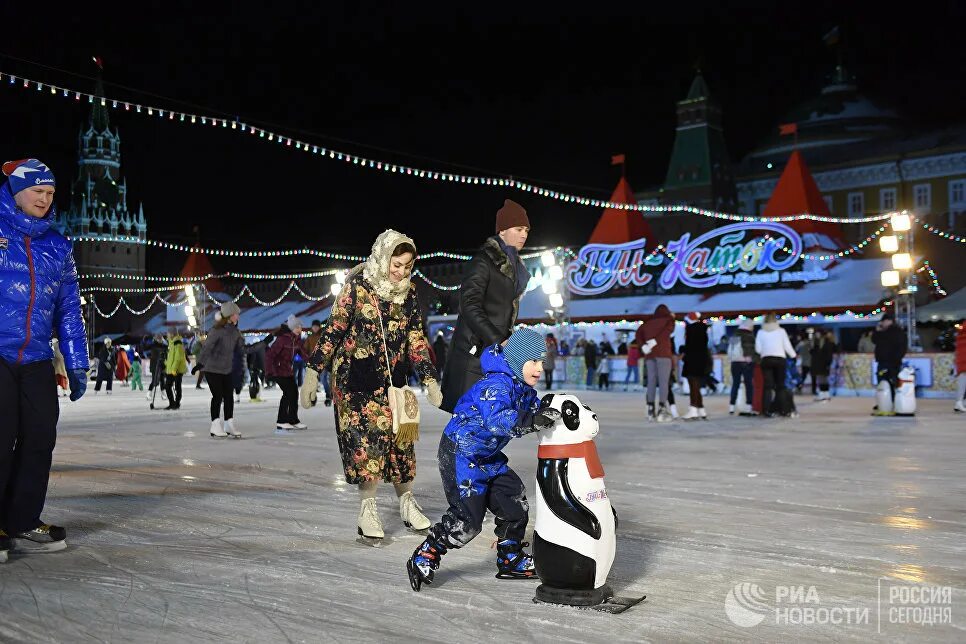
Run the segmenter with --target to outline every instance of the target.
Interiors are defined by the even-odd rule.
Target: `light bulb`
[[[343,270],[336,273],[335,275],[336,283],[340,285],[344,284],[346,280],[346,271]]]
[[[550,267],[554,265],[556,261],[553,251],[546,251],[541,254],[541,261],[542,265],[546,267]]]
[[[900,281],[900,276],[898,271],[893,270],[881,271],[881,282],[882,286],[888,287],[897,286]]]
[[[893,235],[888,236],[883,236],[879,238],[880,250],[885,253],[895,253],[898,249],[898,238]]]
[[[892,265],[894,269],[901,270],[908,270],[912,268],[912,259],[910,253],[897,253],[892,256]]]
[[[194,308],[193,306],[189,304],[190,305],[185,305],[184,310],[186,315],[190,317],[194,317]]]
[[[561,266],[555,264],[549,267],[549,275],[550,279],[557,281],[561,280],[563,277],[563,270]]]
[[[330,286],[330,292],[332,296],[336,296],[337,297],[341,291],[342,287],[338,282],[334,283]]]
[[[554,293],[549,295],[549,301],[550,305],[554,308],[561,308],[563,305],[563,296],[559,293]]]
[[[893,230],[899,232],[911,230],[911,219],[909,215],[904,213],[897,213],[892,216],[891,223]]]
[[[542,289],[544,293],[550,295],[554,294],[558,292],[558,286],[556,281],[550,280],[545,280],[542,285]]]

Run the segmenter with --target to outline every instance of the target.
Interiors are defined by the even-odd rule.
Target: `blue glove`
[[[71,392],[69,398],[72,401],[77,401],[83,396],[86,391],[88,382],[88,372],[84,369],[75,369],[68,372],[68,376],[69,387]]]

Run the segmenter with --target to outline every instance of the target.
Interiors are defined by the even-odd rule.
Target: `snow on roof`
[[[586,319],[593,320],[616,316],[638,318],[651,315],[659,303],[665,304],[674,312],[700,311],[707,314],[730,313],[734,315],[775,311],[780,313],[790,311],[825,311],[836,312],[851,308],[876,306],[882,298],[880,271],[891,269],[890,259],[865,259],[861,260],[843,260],[829,268],[829,279],[822,281],[812,282],[800,288],[788,288],[726,291],[709,294],[663,294],[593,299],[570,299],[568,313],[572,320]],[[550,308],[548,297],[540,288],[526,293],[521,303],[519,317],[520,321],[534,321],[547,319],[546,310]]]

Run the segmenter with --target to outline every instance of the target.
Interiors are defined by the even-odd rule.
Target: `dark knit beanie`
[[[525,209],[520,205],[510,199],[506,199],[503,207],[498,210],[496,217],[496,233],[518,226],[524,226],[530,229],[530,223]]]
[[[506,360],[513,373],[523,382],[522,366],[530,360],[538,360],[543,361],[546,357],[546,341],[542,336],[530,329],[519,329],[512,334],[503,349]]]

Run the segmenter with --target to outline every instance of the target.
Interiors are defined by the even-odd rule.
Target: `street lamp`
[[[891,255],[892,270],[882,271],[880,280],[883,287],[897,287],[896,306],[897,322],[905,318],[907,334],[907,347],[912,350],[916,342],[915,298],[917,290],[917,277],[913,268],[914,244],[914,231],[912,225],[912,217],[905,211],[891,215],[890,223],[894,234],[880,237],[880,249],[885,253]],[[903,244],[900,253],[900,236],[894,233],[905,233],[901,237]]]

